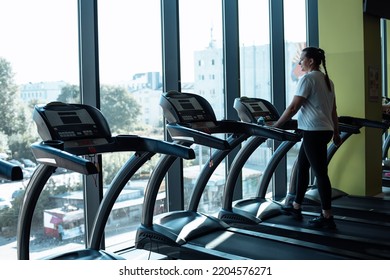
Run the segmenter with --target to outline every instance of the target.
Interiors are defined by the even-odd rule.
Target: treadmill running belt
[[[212,249],[249,258],[250,259],[278,260],[282,259],[297,260],[322,260],[347,259],[347,258],[333,254],[300,246],[292,243],[290,244],[284,242],[288,239],[286,237],[283,242],[255,237],[239,234],[229,230],[227,231],[218,231],[190,240],[189,243],[194,245],[198,245],[207,249]]]

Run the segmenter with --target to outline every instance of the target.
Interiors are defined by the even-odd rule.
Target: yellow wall
[[[339,116],[346,115],[357,117],[380,120],[381,112],[380,88],[378,98],[375,99],[369,96],[368,77],[368,70],[370,66],[380,71],[380,45],[378,50],[377,41],[380,44],[379,27],[379,19],[363,15],[362,0],[318,0],[319,20],[319,43],[326,53],[328,72],[335,85]],[[351,137],[340,149],[336,154],[329,167],[329,173],[333,186],[351,194],[364,195],[374,195],[381,192],[381,131],[373,129],[362,129],[361,134]],[[379,62],[376,52],[379,52]],[[369,27],[370,31],[365,30]]]

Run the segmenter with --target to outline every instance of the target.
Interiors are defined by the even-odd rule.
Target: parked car
[[[29,159],[26,159],[22,158],[21,161],[27,169],[28,168],[34,168],[36,167],[36,163]]]
[[[11,208],[12,205],[11,205],[10,201],[9,201],[5,199],[0,197],[0,210],[3,209],[7,208]]]
[[[10,159],[7,161],[13,164],[22,167],[20,168],[24,168],[25,167],[23,163],[15,159]]]

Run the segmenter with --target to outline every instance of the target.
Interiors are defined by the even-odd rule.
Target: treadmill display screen
[[[56,127],[59,128],[66,125],[80,125],[78,124],[87,125],[94,125],[95,123],[88,112],[84,109],[79,109],[81,110],[67,111],[61,111],[47,110],[46,109],[45,114],[48,120],[52,127]]]
[[[82,146],[86,143],[85,140],[89,141],[93,139],[97,141],[100,139],[109,139],[111,136],[109,129],[104,123],[105,119],[98,114],[89,112],[90,108],[79,105],[53,105],[51,104],[43,107],[36,106],[33,118],[37,125],[39,135],[40,135],[43,140],[58,140],[66,142],[68,146],[71,145]]]
[[[254,102],[246,103],[246,104],[249,109],[251,114],[257,119],[261,117],[263,117],[266,122],[270,122],[275,121],[277,120],[277,116],[274,116],[270,111],[266,105],[262,102],[261,101],[258,101]]]
[[[80,119],[75,112],[71,112],[67,113],[59,113],[59,115],[64,124],[80,124],[82,123]]]
[[[185,110],[189,110],[193,109],[191,110],[195,109],[194,105],[189,101],[191,100],[179,100],[179,102],[181,106],[182,109]]]
[[[201,110],[203,109],[196,99],[194,98],[188,98],[186,99],[170,99],[177,111],[181,112],[191,110]]]
[[[252,112],[256,114],[264,113],[266,113],[264,112],[269,113],[269,111],[262,102],[258,102],[254,103],[250,103],[249,105]]]
[[[80,139],[94,137],[98,137],[99,133],[95,123],[88,112],[84,108],[79,110],[69,111],[64,111],[46,110],[45,113],[47,119],[53,128],[58,134],[60,140]]]
[[[175,98],[170,99],[171,102],[174,107],[184,122],[198,121],[202,121],[207,120],[209,119],[204,109],[196,99],[197,98],[179,98],[175,99]],[[180,123],[180,120],[176,120],[179,121]]]

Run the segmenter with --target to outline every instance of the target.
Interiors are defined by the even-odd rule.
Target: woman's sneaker
[[[333,216],[328,217],[330,218],[325,218],[322,214],[320,216],[313,219],[308,222],[308,224],[310,227],[317,228],[322,228],[335,229],[336,227]]]
[[[290,215],[294,217],[294,219],[298,220],[302,220],[303,218],[302,214],[302,210],[300,209],[295,209],[292,204],[288,204],[290,205],[286,205],[282,206],[282,212],[287,215]]]

